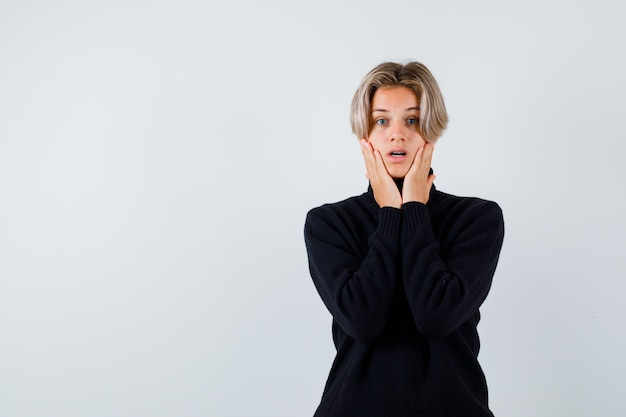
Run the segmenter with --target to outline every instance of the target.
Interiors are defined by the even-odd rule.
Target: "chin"
[[[408,172],[408,170],[404,171],[400,171],[392,172],[389,173],[392,178],[395,179],[404,179],[404,178]]]

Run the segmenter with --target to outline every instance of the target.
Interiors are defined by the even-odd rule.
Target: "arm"
[[[504,235],[504,226],[501,210],[497,204],[481,200],[475,200],[461,211],[454,224],[446,234],[446,246],[444,255],[439,242],[435,239],[427,207],[423,204],[414,202],[403,205],[402,255],[403,271],[403,281],[415,323],[420,332],[431,337],[443,337],[458,327],[476,313],[488,294],[498,259]]]
[[[353,338],[362,342],[372,341],[382,333],[389,313],[398,281],[397,267],[399,260],[401,221],[401,210],[387,207],[379,210],[378,226],[369,238],[366,253],[362,252],[350,231],[337,214],[327,207],[322,207],[309,212],[305,226],[305,239],[308,255],[310,272],[316,287],[323,301],[339,326]]]

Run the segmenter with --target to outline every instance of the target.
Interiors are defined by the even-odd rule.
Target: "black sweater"
[[[323,301],[333,317],[332,334],[337,353],[315,416],[320,417],[492,416],[488,406],[486,382],[478,361],[479,339],[476,328],[480,318],[479,308],[489,291],[504,236],[502,212],[496,203],[476,198],[457,197],[432,189],[428,203],[407,203],[400,209],[377,206],[371,187],[366,193],[337,203],[324,205],[308,212],[305,226],[305,239],[312,278]]]

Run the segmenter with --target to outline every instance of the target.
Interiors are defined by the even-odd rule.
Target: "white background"
[[[450,128],[438,143],[433,164],[439,189],[458,195],[474,195],[500,202],[505,214],[506,239],[490,296],[483,307],[481,360],[489,383],[491,407],[498,417],[625,416],[623,393],[626,387],[625,284],[626,213],[624,151],[626,8],[623,1],[320,1],[300,4],[292,1],[244,1],[215,4],[210,1],[0,1],[0,416],[36,416],[310,416],[317,406],[333,356],[329,316],[310,281],[302,232],[308,209],[364,192],[367,184],[357,142],[350,132],[348,118],[351,96],[365,73],[382,61],[416,59],[428,65],[440,83],[451,116]]]

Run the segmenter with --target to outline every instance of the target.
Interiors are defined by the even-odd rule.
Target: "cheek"
[[[379,135],[378,135],[374,132],[370,132],[367,141],[376,149],[380,146],[381,142]]]
[[[416,147],[423,147],[426,143],[426,142],[419,133],[416,135],[418,146]]]
[[[414,146],[414,148],[416,152],[418,148],[423,147],[426,143],[426,142],[419,133],[415,132],[415,135],[413,136],[411,142],[413,148]]]

